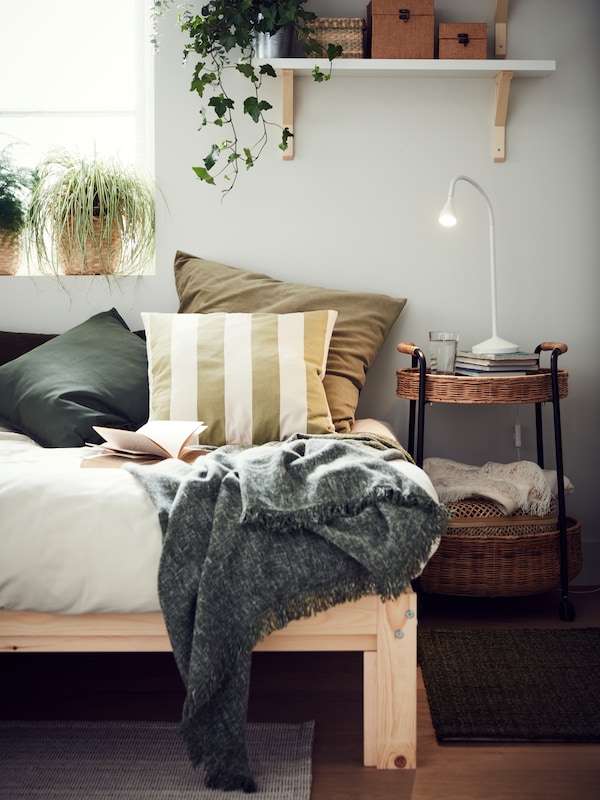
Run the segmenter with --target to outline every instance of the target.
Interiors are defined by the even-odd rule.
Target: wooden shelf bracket
[[[507,54],[507,32],[508,10],[509,0],[495,0],[495,58],[505,58]]]
[[[382,60],[360,59],[347,59],[335,64],[335,79],[358,77],[381,78],[401,77],[406,78],[446,77],[451,78],[489,78],[494,80],[494,124],[492,154],[493,162],[504,162],[506,157],[506,122],[511,83],[513,78],[544,78],[556,71],[556,63],[552,61],[496,60],[440,60],[436,59],[410,60],[394,59]],[[300,76],[309,77],[314,69],[315,61],[302,58],[272,59],[269,61],[282,77],[282,124],[294,134],[294,80]],[[287,150],[282,152],[283,160],[294,160],[295,138],[289,137]]]
[[[513,72],[509,71],[502,71],[495,78],[494,123],[493,148],[493,162],[501,162],[505,161],[506,141],[506,123],[511,81],[513,77]]]
[[[290,69],[282,69],[282,126],[288,128],[293,135],[294,132],[294,71]],[[293,160],[294,156],[294,138],[292,135],[287,142],[287,150],[283,150],[282,160]]]

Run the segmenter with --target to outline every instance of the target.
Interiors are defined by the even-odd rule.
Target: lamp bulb
[[[453,227],[457,222],[456,211],[455,213],[452,197],[450,196],[440,214],[439,219],[439,223],[446,227]]]
[[[453,215],[449,214],[440,214],[439,221],[440,224],[446,227],[452,227],[456,225],[457,221]]]

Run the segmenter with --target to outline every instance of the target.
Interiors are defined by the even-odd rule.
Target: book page
[[[206,428],[200,421],[153,420],[145,424],[135,432],[99,426],[92,426],[97,433],[105,439],[105,445],[98,445],[100,448],[104,446],[115,451],[134,454],[154,455],[163,458],[178,458],[182,450],[192,437]]]

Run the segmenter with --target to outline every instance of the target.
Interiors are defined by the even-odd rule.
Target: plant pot
[[[0,232],[0,275],[13,275],[17,273],[19,267],[21,251],[20,244],[20,237],[15,237],[11,234]]]
[[[59,246],[59,264],[62,272],[66,275],[91,275],[114,274],[118,266],[122,249],[120,229],[113,227],[108,238],[105,231],[101,231],[101,220],[94,216],[92,224],[92,235],[87,240],[83,249],[78,246],[68,232],[62,237]]]
[[[255,44],[256,56],[259,58],[285,58],[290,56],[292,42],[293,26],[287,26],[280,29],[273,34],[258,32],[255,33]]]

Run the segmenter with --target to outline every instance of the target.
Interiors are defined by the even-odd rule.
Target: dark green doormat
[[[600,742],[600,628],[529,630],[431,628],[421,625],[418,630],[418,654],[436,736],[440,743],[492,742]]]

